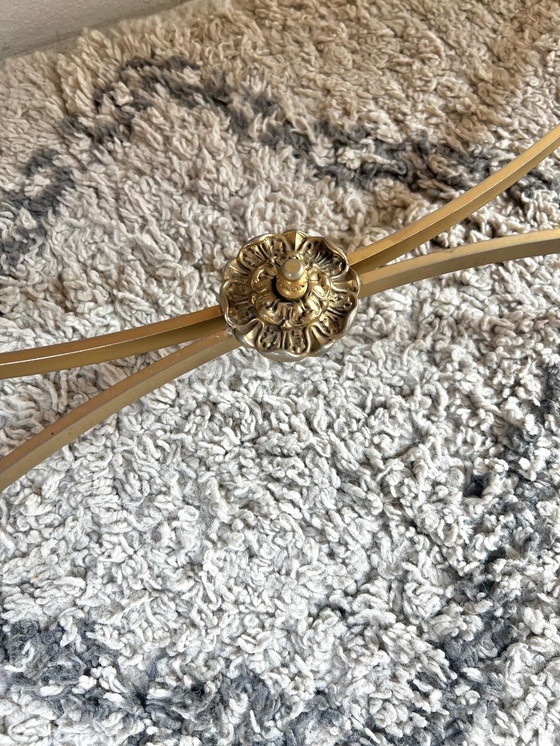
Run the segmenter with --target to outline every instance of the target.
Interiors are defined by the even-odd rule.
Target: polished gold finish
[[[394,264],[372,270],[361,275],[363,296],[367,296],[407,284],[453,272],[498,262],[503,262],[535,256],[560,253],[560,229],[554,229],[522,234],[514,237],[507,236],[416,257]]]
[[[224,330],[225,322],[218,305],[200,311],[137,328],[72,342],[0,354],[0,379],[37,374],[118,359],[182,343]]]
[[[325,351],[347,331],[356,313],[360,286],[359,277],[349,265],[345,254],[322,237],[307,235],[301,231],[289,231],[282,234],[264,234],[245,244],[226,268],[220,295],[220,303],[227,324],[240,342],[273,359],[284,361],[294,361]]]
[[[332,246],[326,239],[295,230],[280,234],[265,234],[247,243],[226,269],[220,300],[224,316],[216,307],[144,327],[86,340],[0,355],[0,378],[38,373],[124,357],[195,339],[202,339],[137,372],[65,416],[0,460],[0,490],[5,488],[33,466],[111,414],[164,383],[232,349],[241,342],[276,360],[294,360],[326,350],[346,331],[356,311],[358,298],[416,281],[485,264],[560,252],[560,229],[505,237],[416,257],[396,264],[387,264],[451,227],[515,182],[560,145],[560,125],[517,158],[477,186],[441,208],[393,234],[353,253],[348,261],[342,251]]]

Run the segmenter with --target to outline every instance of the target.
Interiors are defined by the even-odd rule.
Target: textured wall
[[[177,0],[0,0],[0,58],[10,55],[36,49],[44,45],[59,42],[79,32],[85,27],[96,27],[103,26],[123,18],[151,13],[177,4]]]

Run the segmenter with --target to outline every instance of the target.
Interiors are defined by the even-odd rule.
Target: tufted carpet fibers
[[[242,348],[162,388],[114,416],[32,471],[0,496],[1,607],[0,746],[245,746],[553,746],[560,741],[560,463],[560,260],[553,256],[466,271],[380,294],[362,303],[356,325],[326,356],[289,365],[272,362]],[[558,122],[560,6],[553,1],[333,0],[195,0],[168,12],[84,35],[62,50],[6,60],[0,73],[0,349],[48,344],[140,325],[214,304],[223,266],[252,235],[296,227],[328,235],[349,253],[455,197],[523,150]],[[1,384],[0,451],[5,453],[70,409],[159,356],[155,354]],[[418,251],[425,252],[559,224],[558,158],[554,155],[493,203]]]

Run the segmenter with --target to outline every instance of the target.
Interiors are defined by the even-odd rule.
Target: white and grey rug
[[[363,303],[354,330],[325,357],[286,366],[241,349],[169,385],[113,417],[32,471],[1,496],[3,662],[0,694],[1,744],[164,746],[449,746],[479,744],[552,746],[560,740],[559,460],[560,436],[560,259],[547,257],[467,271],[381,294]],[[67,50],[8,60],[1,71],[0,331],[3,350],[65,341],[151,322],[215,303],[222,266],[250,236],[297,227],[329,235],[349,252],[452,199],[533,143],[558,121],[560,8],[551,0],[392,1],[247,0],[187,4],[165,14],[82,36]],[[0,398],[1,451],[5,453],[76,405],[145,364],[156,355],[3,383]],[[558,159],[551,157],[505,195],[420,251],[559,225]]]

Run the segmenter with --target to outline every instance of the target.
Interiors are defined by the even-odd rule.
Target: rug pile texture
[[[0,496],[1,611],[0,746],[471,746],[552,746],[560,740],[560,463],[560,260],[553,256],[470,270],[383,293],[362,303],[354,328],[326,356],[287,366],[239,348],[121,411],[33,470]],[[234,0],[188,3],[163,14],[84,34],[66,49],[7,60],[0,70],[0,350],[10,350],[102,334],[189,312],[215,303],[223,265],[254,235],[296,227],[327,235],[348,253],[437,208],[512,159],[559,122],[560,8],[556,2],[416,0]],[[77,405],[161,355],[157,354],[3,383],[0,390],[0,453],[6,453]],[[426,252],[560,224],[559,160],[554,155],[501,197],[418,251]]]

